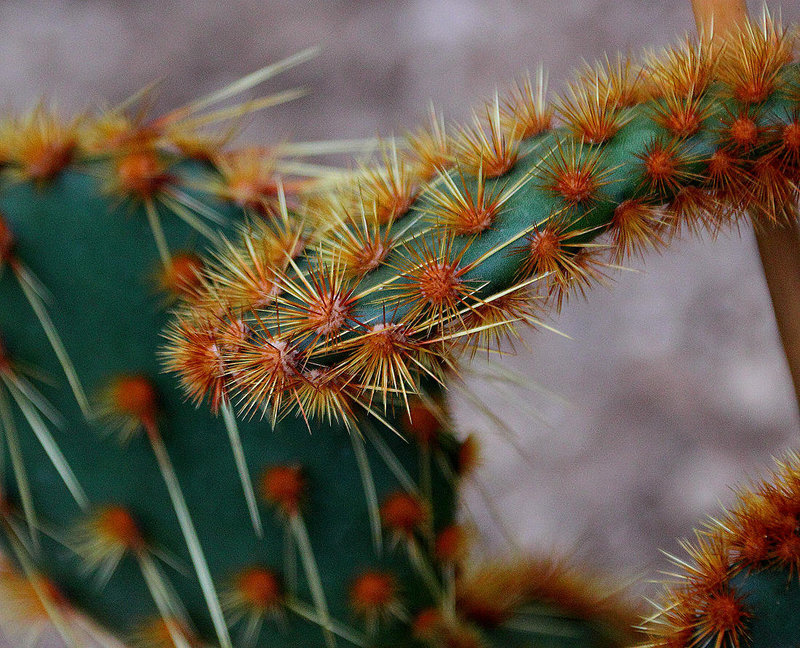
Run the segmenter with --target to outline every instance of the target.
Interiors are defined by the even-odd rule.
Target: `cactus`
[[[280,158],[251,151],[222,154],[219,140],[199,137],[196,126],[277,100],[273,97],[198,117],[197,112],[231,93],[225,91],[157,120],[128,119],[122,107],[85,122],[64,124],[43,110],[8,126],[0,198],[0,259],[8,270],[2,278],[0,418],[9,461],[0,520],[12,565],[5,569],[25,611],[50,618],[67,643],[86,641],[72,621],[78,608],[136,646],[317,646],[617,646],[626,643],[629,612],[605,587],[593,587],[558,561],[517,560],[501,565],[471,566],[464,546],[468,533],[454,518],[459,485],[475,462],[473,439],[458,439],[449,422],[441,389],[457,378],[456,350],[494,348],[521,323],[539,325],[538,309],[556,309],[624,259],[687,229],[728,227],[746,210],[758,225],[791,221],[800,159],[800,83],[789,34],[767,18],[761,26],[748,23],[723,45],[689,40],[642,65],[621,57],[580,71],[568,95],[549,107],[542,73],[491,102],[452,137],[435,113],[429,128],[383,144],[375,164],[365,162],[334,189],[281,177]],[[788,621],[774,614],[751,625],[766,646]],[[176,308],[159,361],[155,353],[165,321],[165,300]],[[188,404],[159,370],[159,363],[179,375]],[[698,641],[732,642],[731,636],[701,629]],[[774,581],[753,586],[785,601]],[[266,76],[262,72],[231,88],[247,86]],[[155,285],[171,290],[170,300],[154,293]]]
[[[800,456],[790,452],[778,465],[778,469],[766,480],[739,492],[736,504],[720,518],[710,519],[707,529],[697,533],[695,543],[685,543],[687,558],[672,557],[677,569],[678,579],[667,584],[656,614],[646,624],[649,640],[646,646],[657,648],[688,645],[701,646],[750,646],[754,648],[796,645],[800,627],[800,586],[797,576],[800,547],[797,525],[800,508]]]

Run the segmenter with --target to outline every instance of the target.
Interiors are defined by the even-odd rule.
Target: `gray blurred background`
[[[653,590],[645,580],[667,565],[658,548],[677,552],[676,538],[689,535],[696,521],[732,499],[729,486],[760,474],[774,456],[797,444],[798,417],[751,232],[746,228],[713,241],[690,239],[676,242],[665,254],[632,264],[633,271],[615,272],[613,286],[593,290],[587,303],[572,299],[554,325],[573,339],[546,332],[525,334],[528,348],[501,362],[543,389],[537,393],[471,376],[466,387],[506,421],[522,452],[509,445],[508,436],[456,391],[452,401],[461,429],[480,431],[486,452],[478,481],[498,510],[494,516],[476,487],[470,488],[465,499],[481,530],[486,550],[495,553],[509,549],[497,515],[522,548],[547,550],[556,545],[626,577],[640,577],[638,591]],[[556,91],[575,65],[620,50],[638,53],[645,47],[662,47],[694,26],[688,0],[544,0],[487,2],[483,0],[305,1],[88,1],[44,2],[0,1],[0,86],[6,88],[2,109],[20,112],[45,96],[70,113],[91,104],[118,101],[155,79],[164,78],[156,108],[164,110],[215,89],[252,70],[316,43],[324,49],[317,59],[269,84],[269,90],[301,85],[312,91],[308,97],[254,117],[246,136],[257,141],[357,138],[399,132],[420,120],[430,99],[452,119],[465,120],[472,105],[541,61]],[[782,13],[787,22],[800,18],[798,2],[785,0]],[[766,2],[776,12],[781,2]],[[474,370],[487,368],[478,358]]]

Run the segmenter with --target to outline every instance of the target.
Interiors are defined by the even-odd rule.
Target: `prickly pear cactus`
[[[475,465],[475,442],[458,440],[451,429],[439,386],[435,382],[392,412],[332,393],[329,406],[317,399],[329,376],[309,374],[304,390],[295,393],[304,415],[276,417],[273,411],[236,415],[231,376],[219,374],[228,346],[253,341],[257,330],[236,316],[234,304],[211,310],[208,277],[236,262],[243,274],[216,283],[250,303],[270,304],[278,292],[276,267],[287,268],[287,253],[317,241],[319,226],[296,213],[301,201],[313,201],[325,184],[287,175],[292,155],[319,147],[284,145],[271,150],[224,151],[223,140],[200,127],[293,97],[292,91],[228,108],[213,108],[220,101],[308,57],[303,53],[164,117],[146,120],[132,104],[69,123],[43,108],[3,124],[0,178],[0,459],[0,533],[9,561],[0,568],[0,589],[8,606],[0,617],[35,642],[49,620],[68,646],[84,646],[100,636],[82,613],[131,645],[145,648],[188,647],[481,645],[496,633],[505,646],[535,639],[551,646],[617,646],[628,633],[629,614],[602,591],[578,586],[568,570],[552,561],[531,561],[487,571],[507,584],[499,601],[471,583],[487,578],[481,570],[462,579],[469,535],[455,520],[457,486]],[[186,401],[158,356],[170,308],[179,308],[184,326],[169,333],[168,365],[188,371],[211,392],[214,412]],[[264,339],[250,372],[268,364],[273,350],[283,353],[289,371],[291,352]],[[175,349],[190,338],[190,354]]]

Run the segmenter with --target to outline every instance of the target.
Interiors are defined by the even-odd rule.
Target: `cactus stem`
[[[766,224],[761,227],[756,227],[754,232],[757,246],[774,311],[778,330],[794,386],[796,401],[800,408],[800,230],[795,222],[781,224]],[[723,34],[738,25],[747,23],[747,8],[744,0],[692,0],[698,30],[703,34]],[[769,22],[769,15],[765,6],[764,13],[765,27]],[[710,24],[714,29],[708,30]]]
[[[725,646],[756,645],[790,645],[797,636],[796,585],[800,555],[797,531],[797,496],[800,491],[800,455],[789,452],[777,465],[770,478],[737,490],[737,501],[719,518],[712,518],[691,544],[687,540],[681,543],[687,557],[682,558],[666,554],[678,570],[672,573],[653,615],[643,622],[649,641],[641,646],[651,648],[688,644]],[[771,580],[775,583],[774,598],[768,601],[757,591]],[[769,629],[766,638],[762,633],[766,625]]]

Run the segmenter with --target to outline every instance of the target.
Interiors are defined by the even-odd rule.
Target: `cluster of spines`
[[[793,39],[766,14],[762,25],[748,23],[722,44],[688,40],[641,65],[622,57],[580,70],[566,97],[548,106],[544,74],[517,84],[504,99],[497,94],[469,127],[455,126],[453,136],[434,110],[429,128],[410,134],[403,144],[386,143],[375,167],[363,166],[360,174],[335,190],[307,201],[300,209],[307,232],[304,251],[295,239],[270,266],[245,255],[222,255],[168,337],[168,367],[180,374],[186,390],[196,398],[211,384],[214,403],[221,391],[241,400],[247,412],[267,411],[274,420],[290,412],[306,417],[318,411],[347,421],[359,410],[375,411],[423,392],[423,380],[441,381],[454,364],[451,351],[462,343],[484,348],[514,334],[516,324],[540,322],[529,298],[559,308],[570,292],[582,293],[613,266],[650,247],[659,247],[677,232],[707,227],[716,232],[749,211],[757,225],[792,219],[800,157],[798,71],[792,64]],[[196,369],[206,349],[193,344],[198,327],[217,341],[220,359],[199,376]],[[269,293],[243,304],[241,290],[253,274],[268,274]],[[245,234],[241,249],[282,249],[278,237]],[[232,320],[250,331],[236,344],[222,343]],[[277,220],[292,220],[286,211]]]
[[[644,624],[643,629],[649,637],[647,648],[684,648],[709,645],[739,647],[756,640],[758,645],[765,645],[761,639],[752,635],[751,626],[759,614],[740,587],[749,577],[756,578],[762,573],[777,572],[787,593],[795,586],[800,572],[800,535],[797,530],[800,517],[800,455],[790,453],[777,463],[778,467],[768,479],[739,490],[736,503],[720,517],[712,518],[705,529],[698,531],[694,541],[682,543],[687,557],[671,557],[677,569],[676,580],[665,584],[665,591],[654,614]],[[793,606],[793,602],[776,600],[769,605],[778,607]],[[785,629],[790,635],[797,630],[795,617],[793,626]]]
[[[145,213],[161,263],[150,271],[152,288],[164,294],[164,306],[197,296],[205,263],[194,250],[170,250],[163,224],[165,218],[178,218],[205,237],[207,244],[221,240],[218,228],[230,226],[219,207],[229,202],[244,211],[256,227],[264,223],[263,216],[279,212],[277,197],[294,199],[300,191],[311,194],[326,181],[317,168],[314,178],[303,177],[303,165],[292,160],[332,152],[371,148],[370,141],[285,144],[269,148],[229,151],[224,146],[237,131],[236,123],[249,113],[290,100],[302,94],[300,90],[290,90],[223,107],[216,107],[291,67],[306,61],[316,53],[311,49],[254,72],[243,79],[159,117],[149,118],[150,88],[115,106],[67,121],[43,104],[23,116],[0,119],[0,180],[5,188],[28,181],[44,188],[68,172],[95,177],[115,214],[137,209]],[[92,404],[48,312],[51,295],[19,253],[16,235],[6,218],[0,212],[0,276],[8,267],[44,330],[87,421],[106,413],[107,396],[118,386],[113,380]],[[85,497],[46,428],[48,423],[60,425],[61,417],[33,385],[36,370],[13,358],[0,333],[0,398],[5,406],[7,397],[22,410],[76,499],[85,508]],[[277,235],[280,247],[266,263],[273,265],[292,241],[301,248],[303,240],[293,224],[285,223],[286,230]],[[29,519],[34,520],[21,457],[14,467]],[[258,294],[243,287],[242,301],[258,304]],[[6,416],[1,427],[13,436],[13,420]],[[278,232],[274,222],[269,223],[270,232]],[[190,170],[179,168],[188,163]]]
[[[63,543],[79,557],[88,574],[95,574],[101,587],[111,578],[120,562],[128,556],[135,560],[161,616],[146,624],[130,637],[131,645],[152,648],[175,645],[181,647],[200,645],[191,623],[158,564],[170,561],[154,544],[152,545],[130,511],[119,505],[87,506],[85,517]],[[207,593],[210,610],[218,602],[227,618],[218,628],[244,621],[244,640],[255,639],[266,619],[280,622],[287,610],[320,625],[328,638],[337,633],[362,646],[365,640],[358,631],[327,617],[324,595],[317,586],[313,608],[288,597],[278,573],[262,566],[254,566],[232,577],[225,590]],[[190,537],[195,535],[189,514],[160,434],[159,397],[153,384],[144,375],[119,375],[106,386],[93,408],[96,415],[125,443],[144,429],[166,479],[174,505]],[[398,491],[385,499],[379,513],[382,524],[396,542],[403,545],[420,570],[424,570],[429,587],[438,591],[438,579],[419,545],[423,522],[427,533],[432,520],[427,506],[421,499]],[[389,618],[407,621],[399,581],[388,571],[372,570],[355,577],[350,588],[350,608],[366,624],[367,635],[378,631]],[[307,536],[302,516],[305,487],[302,468],[296,465],[274,466],[263,473],[260,491],[263,502],[272,505],[300,545]],[[72,618],[76,614],[65,598],[34,588],[38,603],[35,610],[42,608],[39,621],[53,621],[60,608]],[[441,536],[431,540],[433,554],[445,565],[455,559],[453,537],[458,527],[448,527]],[[195,257],[187,255],[187,270],[172,281],[188,299],[194,292],[197,278]],[[440,422],[428,413],[425,435],[428,450],[437,453]],[[424,418],[425,408],[419,406],[405,424],[404,431],[414,437],[417,419]],[[308,552],[304,563],[309,581],[320,581],[313,554]],[[18,518],[16,509],[3,499],[3,519],[11,526]],[[471,467],[469,449],[455,468],[459,475]],[[3,349],[1,369],[8,373],[15,365]],[[208,570],[201,553],[193,557],[197,571]],[[64,624],[61,636],[70,645],[74,630]],[[31,533],[38,533],[38,524],[34,516],[25,516]],[[23,551],[36,552],[26,545],[26,539],[14,532]],[[238,339],[242,332],[230,331],[229,343]],[[38,582],[32,575],[25,582]]]

